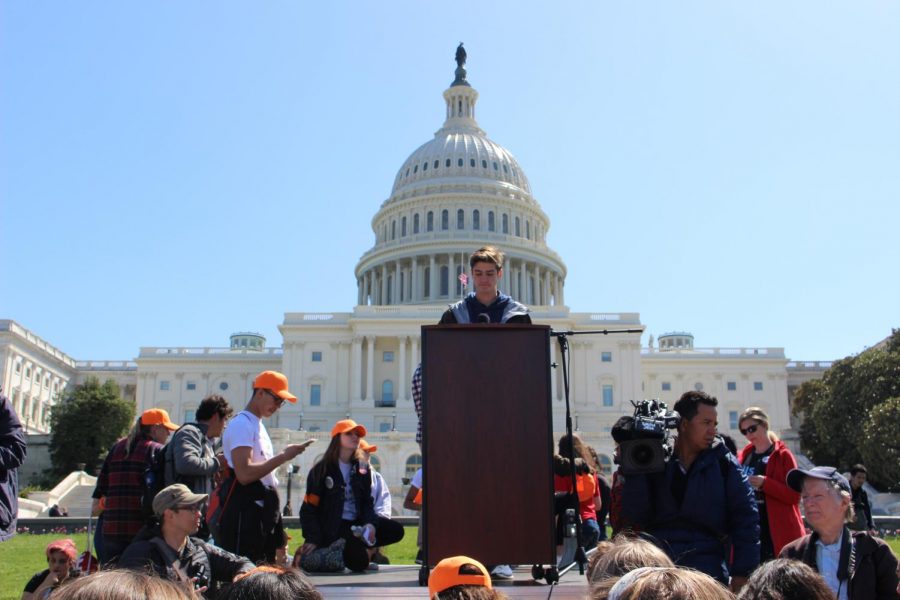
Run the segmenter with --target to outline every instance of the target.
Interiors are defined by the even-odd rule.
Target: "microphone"
[[[477,317],[477,323],[491,323],[490,318],[488,314],[486,313],[480,313]]]

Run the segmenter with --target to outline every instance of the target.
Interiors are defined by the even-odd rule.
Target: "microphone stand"
[[[564,449],[570,462],[570,472],[572,491],[575,500],[574,504],[576,516],[575,545],[574,552],[569,545],[558,564],[559,573],[547,573],[548,581],[553,576],[556,580],[576,564],[579,568],[579,574],[584,575],[584,568],[587,563],[587,558],[584,548],[580,545],[581,522],[577,489],[577,476],[575,465],[573,428],[571,415],[569,377],[569,364],[568,357],[570,350],[568,340],[569,336],[578,335],[608,335],[612,333],[643,333],[643,329],[631,329],[572,331],[551,331],[550,335],[557,338],[560,353],[563,379],[565,403],[565,423],[568,445]],[[552,363],[553,368],[557,367],[556,363]],[[564,518],[564,514],[559,517]]]

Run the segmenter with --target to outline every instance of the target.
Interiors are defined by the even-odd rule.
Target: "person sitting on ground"
[[[300,520],[304,542],[294,555],[294,565],[311,572],[332,572],[341,570],[345,567],[356,572],[364,571],[369,565],[376,546],[387,546],[402,540],[404,533],[403,525],[375,513],[371,487],[370,468],[359,448],[359,439],[366,435],[366,428],[350,419],[337,421],[331,432],[331,441],[322,458],[313,466],[308,475],[306,494],[300,509]]]
[[[184,583],[170,581],[147,573],[123,569],[110,569],[79,578],[61,587],[52,600],[196,600],[191,587]]]
[[[372,478],[371,491],[374,503],[374,510],[376,515],[389,519],[392,515],[392,503],[391,492],[382,475],[372,465],[371,455],[377,452],[377,446],[370,444],[365,440],[361,438],[359,447],[370,466],[370,473]],[[390,564],[390,560],[382,551],[381,547],[376,547],[372,559],[373,565],[370,565],[371,568],[378,564]]]
[[[594,587],[607,579],[620,577],[633,570],[643,567],[674,567],[675,565],[666,553],[653,544],[643,539],[619,535],[603,545],[610,545],[591,556],[589,560],[586,575],[589,583]]]
[[[787,485],[800,493],[806,519],[814,531],[790,543],[781,550],[780,557],[802,560],[822,575],[828,586],[839,600],[896,600],[898,583],[897,566],[898,562],[887,543],[865,531],[851,532],[847,526],[854,518],[850,483],[835,467],[817,466],[809,470],[793,469],[787,474]]]
[[[204,494],[194,494],[183,484],[173,484],[160,491],[153,499],[153,511],[159,522],[159,526],[147,526],[139,533],[134,543],[128,546],[118,562],[120,567],[140,570],[149,569],[165,579],[191,583],[199,593],[211,598],[216,597],[218,582],[230,582],[239,574],[250,570],[255,566],[247,558],[233,554],[196,538],[189,537],[198,532],[203,506],[208,497]]]
[[[429,596],[430,600],[503,600],[507,597],[493,588],[490,575],[484,565],[472,558],[465,556],[456,556],[441,560],[431,572],[428,580]]]
[[[824,580],[814,569],[802,562],[789,559],[775,559],[764,563],[753,572],[738,596],[738,600],[834,600],[834,595],[828,587]]]
[[[717,580],[702,572],[687,568],[655,567],[641,567],[613,580],[613,584],[605,595],[592,594],[591,598],[595,600],[658,600],[662,598],[669,600],[734,600],[735,596]]]
[[[68,538],[50,542],[45,550],[48,568],[36,574],[29,580],[24,589],[21,600],[38,600],[46,598],[64,582],[71,577],[75,576],[74,568],[77,555],[77,549],[73,540]]]
[[[231,585],[226,588],[217,596],[217,600],[324,600],[322,594],[318,592],[312,582],[296,569],[276,566],[264,565],[239,575]]]

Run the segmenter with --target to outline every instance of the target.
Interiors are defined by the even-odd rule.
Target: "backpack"
[[[152,506],[153,500],[158,493],[165,487],[165,476],[166,456],[168,448],[168,444],[160,448],[155,450],[149,462],[145,468],[141,483],[141,502],[142,516],[146,519],[154,514]]]
[[[220,532],[219,524],[223,515],[227,509],[231,497],[237,484],[237,480],[230,467],[226,466],[224,475],[219,483],[215,487],[209,497],[205,518],[207,527],[213,538],[217,540],[221,537]]]

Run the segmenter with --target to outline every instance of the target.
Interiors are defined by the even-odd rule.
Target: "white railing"
[[[137,368],[137,364],[133,361],[112,361],[89,360],[85,361],[76,361],[76,367],[80,370],[106,370],[110,371],[115,370],[134,370]]]
[[[139,357],[160,357],[169,355],[190,356],[223,355],[246,354],[257,356],[279,356],[283,354],[282,348],[267,348],[259,350],[254,350],[247,348],[233,349],[229,348],[203,347],[140,347]]]
[[[641,348],[641,355],[648,357],[671,358],[695,358],[699,356],[719,356],[729,358],[741,358],[781,359],[785,357],[783,348],[774,347],[748,348],[715,348],[677,348],[673,349]]]

